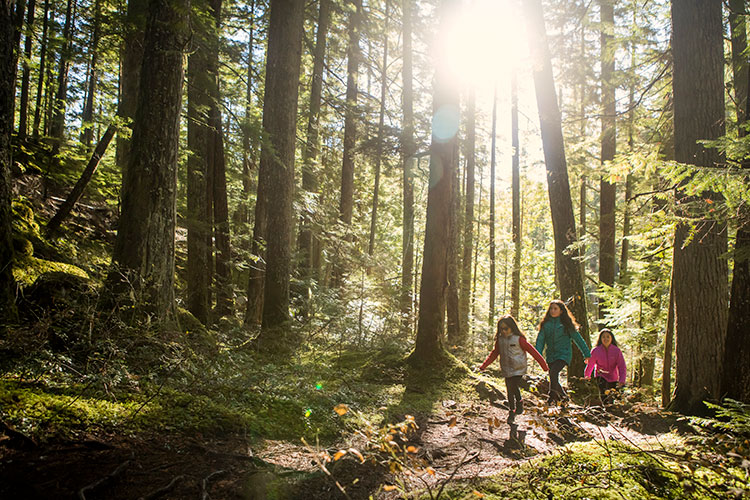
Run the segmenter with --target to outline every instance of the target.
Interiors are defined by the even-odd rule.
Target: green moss
[[[29,256],[20,256],[14,261],[13,272],[14,279],[24,287],[30,286],[42,274],[50,272],[62,272],[74,275],[85,279],[89,278],[88,274],[78,267],[74,265],[40,259]]]
[[[660,453],[668,440],[662,440],[657,453],[617,442],[609,442],[605,445],[595,442],[579,443],[561,448],[557,453],[533,460],[523,465],[506,469],[499,475],[476,484],[451,484],[446,491],[446,498],[467,500],[479,498],[492,499],[561,498],[572,499],[655,499],[716,498],[727,492],[733,486],[727,483],[727,477],[719,475],[711,469],[690,467],[680,460],[678,452],[673,455]]]

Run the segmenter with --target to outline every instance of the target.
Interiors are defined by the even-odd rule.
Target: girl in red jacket
[[[508,422],[513,422],[515,415],[523,413],[523,403],[520,392],[520,383],[527,369],[527,360],[526,353],[531,354],[545,371],[549,369],[546,362],[539,352],[527,342],[525,337],[520,331],[515,319],[509,315],[499,318],[494,349],[491,352],[480,366],[478,370],[482,371],[496,359],[500,356],[501,373],[505,380],[508,396],[509,411]]]
[[[608,329],[604,328],[600,332],[599,338],[596,347],[592,350],[591,357],[586,367],[584,374],[585,378],[590,378],[593,373],[598,383],[600,395],[603,405],[612,402],[612,392],[618,385],[623,386],[626,380],[626,366],[623,354],[619,348],[612,332]]]

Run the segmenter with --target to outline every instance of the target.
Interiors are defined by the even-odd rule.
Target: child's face
[[[512,331],[510,327],[506,324],[502,322],[499,328],[501,334],[506,337],[511,335]]]
[[[611,334],[604,332],[606,333],[602,333],[601,337],[601,341],[602,343],[605,347],[609,347],[610,346],[612,342],[612,338]]]
[[[552,303],[549,308],[549,313],[551,317],[556,318],[560,316],[561,314],[561,309],[558,304]]]

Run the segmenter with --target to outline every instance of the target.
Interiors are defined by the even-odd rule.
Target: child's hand
[[[472,368],[473,372],[481,372],[484,370],[482,370],[480,365],[477,365]]]

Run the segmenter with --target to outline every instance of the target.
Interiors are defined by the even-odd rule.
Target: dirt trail
[[[338,480],[352,499],[374,497],[382,499],[398,498],[398,492],[385,492],[379,485],[397,483],[387,469],[367,463],[363,464],[351,456],[329,465],[333,478],[321,474],[310,452],[300,443],[265,441],[252,446],[241,436],[212,439],[199,437],[157,436],[130,438],[119,436],[80,436],[78,440],[37,445],[15,440],[0,431],[0,498],[19,499],[107,498],[113,500],[143,498],[183,499],[266,499],[271,491],[281,492],[283,498],[302,498],[306,500],[344,498],[333,480]],[[650,436],[639,431],[666,432],[669,425],[655,409],[644,405],[614,406],[607,413],[596,407],[547,407],[533,395],[526,395],[524,413],[515,417],[514,430],[507,421],[508,411],[498,398],[469,404],[458,404],[450,400],[442,401],[439,410],[430,415],[417,416],[418,430],[407,444],[416,447],[416,453],[435,473],[420,472],[406,477],[408,488],[424,487],[437,488],[449,479],[469,479],[494,475],[511,465],[554,450],[562,443],[589,439],[642,442]],[[523,445],[510,435],[513,430],[523,440]],[[345,447],[363,443],[341,443]]]

